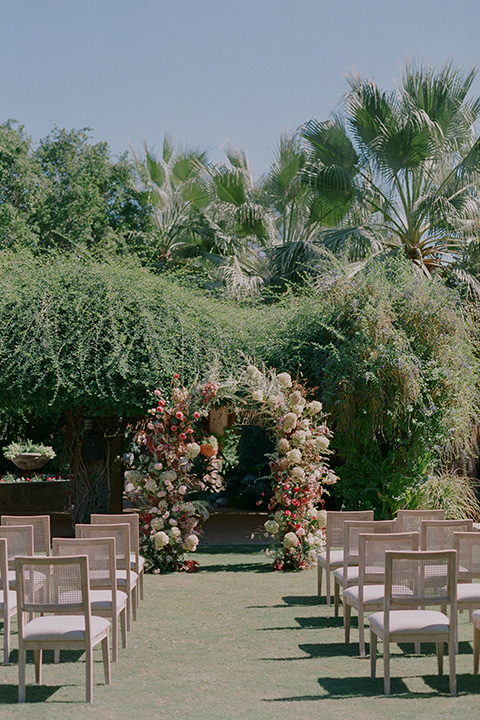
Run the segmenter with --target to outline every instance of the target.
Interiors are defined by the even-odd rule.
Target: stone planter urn
[[[39,453],[32,452],[32,453],[25,452],[20,454],[10,460],[18,467],[23,470],[36,470],[41,468],[48,462],[50,458],[46,456]]]

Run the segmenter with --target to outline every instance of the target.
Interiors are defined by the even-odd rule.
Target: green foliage
[[[177,371],[187,385],[204,373],[217,357],[227,374],[243,362],[239,351],[250,347],[249,312],[233,305],[220,302],[150,272],[132,258],[120,265],[115,257],[99,262],[87,256],[49,253],[40,259],[28,253],[2,252],[0,258],[0,411],[15,416],[21,412],[25,418],[54,417],[71,408],[84,406],[87,416],[133,414],[143,407],[152,388],[167,384]]]
[[[319,387],[335,433],[334,446],[341,464],[337,469],[348,506],[374,507],[383,513],[382,489],[399,472],[409,477],[413,463],[430,452],[434,466],[445,464],[466,467],[472,448],[472,429],[478,416],[479,365],[476,350],[477,340],[472,320],[456,294],[439,282],[432,282],[417,275],[407,261],[399,258],[384,263],[372,262],[363,274],[350,281],[340,278],[318,296],[296,301],[297,312],[290,315],[289,327],[273,348],[268,360],[275,366],[302,372],[313,386]],[[384,480],[388,466],[390,480]]]
[[[444,510],[446,519],[456,519],[471,518],[477,522],[480,518],[480,503],[478,497],[478,483],[470,478],[450,473],[444,472],[429,478],[416,489],[414,500],[415,506],[420,509],[433,509],[440,508]]]

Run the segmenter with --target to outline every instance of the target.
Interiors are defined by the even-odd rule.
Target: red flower
[[[193,416],[197,421],[200,417],[200,413],[197,411],[195,411],[193,415]]]
[[[175,379],[179,379],[180,376],[179,373],[174,373],[173,378]]]
[[[181,411],[177,411],[175,414],[176,418],[181,421],[182,421],[184,417],[182,412]]]
[[[178,426],[172,425],[171,428],[172,431],[175,432],[176,432],[178,428],[176,427]]]
[[[290,516],[291,515],[291,511],[287,509],[287,510],[284,511],[284,513],[286,516]]]
[[[186,431],[186,433],[192,434],[194,432],[192,428],[187,428]]]
[[[186,440],[186,434],[182,432],[182,433],[179,434],[179,439],[183,441]]]

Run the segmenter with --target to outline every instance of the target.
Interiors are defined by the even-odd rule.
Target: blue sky
[[[347,90],[346,74],[355,71],[391,89],[407,60],[422,60],[437,66],[450,59],[467,68],[480,64],[480,6],[476,0],[270,0],[0,0],[0,122],[16,117],[35,142],[49,133],[55,125],[64,129],[91,127],[93,141],[107,141],[114,156],[133,147],[140,151],[144,141],[158,150],[167,131],[182,145],[208,147],[212,161],[222,160],[222,148],[228,141],[246,151],[256,175],[266,171],[281,132],[290,132],[311,118],[326,119]],[[480,80],[475,80],[475,92],[480,93]]]

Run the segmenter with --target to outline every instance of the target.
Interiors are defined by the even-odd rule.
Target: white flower
[[[300,541],[297,535],[293,532],[288,532],[284,537],[283,543],[285,548],[288,549],[293,547],[297,547],[300,543]]]
[[[162,469],[163,467],[162,463],[155,463],[154,466],[154,470],[158,471]]]
[[[274,514],[274,520],[279,524],[282,522],[283,518],[283,512],[280,510]]]
[[[247,373],[251,380],[254,381],[259,381],[262,377],[262,373],[253,365],[249,365],[247,368]]]
[[[292,413],[296,413],[294,414],[298,417],[302,414],[304,407],[304,405],[300,404],[296,404],[291,407]]]
[[[326,526],[327,520],[327,514],[325,510],[320,510],[317,517],[319,526],[320,528],[324,528]]]
[[[307,410],[313,415],[317,414],[322,411],[322,407],[323,407],[321,402],[314,400],[307,404]]]
[[[186,537],[184,543],[185,549],[189,551],[195,551],[197,546],[199,542],[199,539],[197,535],[191,534]]]
[[[297,430],[294,434],[291,439],[292,443],[297,446],[300,446],[304,444],[306,440],[306,432],[303,430]]]
[[[177,477],[177,473],[173,470],[167,470],[161,474],[161,477],[165,484],[170,483],[175,481]]]
[[[288,388],[292,386],[292,380],[290,374],[286,373],[280,373],[277,377],[278,384],[279,384],[281,388]]]
[[[136,470],[127,470],[129,471],[125,471],[124,476],[126,481],[135,485],[138,485],[143,479],[144,475],[140,472]]]
[[[178,521],[176,519],[172,518],[170,518],[169,521],[170,526],[175,527],[178,525]]]
[[[200,452],[200,447],[197,443],[193,442],[187,445],[184,455],[187,460],[191,460],[197,457]]]
[[[170,538],[176,541],[181,537],[181,532],[179,528],[177,527],[173,527],[169,530],[169,534]]]
[[[299,391],[295,391],[290,395],[289,400],[289,404],[291,408],[296,405],[301,405],[302,407],[305,406],[306,402],[302,395]]]
[[[274,520],[272,519],[268,519],[264,524],[265,529],[267,533],[274,535],[278,532],[279,528],[279,527],[278,523]]]
[[[125,487],[125,491],[128,495],[129,494],[135,491],[136,487],[133,483],[127,483]]]
[[[144,488],[146,491],[152,493],[156,491],[157,487],[156,483],[153,479],[149,478],[145,483]]]
[[[152,519],[150,525],[152,530],[156,532],[163,529],[164,528],[164,524],[162,519],[158,517]]]
[[[291,472],[292,476],[295,480],[300,481],[304,479],[305,473],[304,469],[302,467],[298,466],[293,468]]]
[[[154,539],[155,546],[157,550],[161,550],[164,546],[168,545],[170,541],[168,536],[165,532],[161,531],[160,531],[155,534]]]
[[[289,451],[286,456],[288,461],[291,465],[298,464],[302,461],[302,455],[300,451],[300,450],[296,449],[296,448]]]
[[[306,541],[310,547],[314,546],[315,542],[315,538],[312,534],[308,534],[306,537]]]
[[[262,402],[263,400],[263,392],[260,390],[254,390],[252,393],[252,399],[256,402]]]
[[[297,536],[301,537],[305,535],[306,533],[305,529],[302,527],[300,527],[296,532]]]
[[[284,431],[288,433],[289,432],[296,426],[297,420],[297,415],[294,413],[288,413],[284,416],[283,421],[283,427]]]
[[[281,438],[279,441],[278,446],[278,451],[280,455],[285,455],[290,449],[290,445],[289,441],[285,438]]]
[[[284,396],[281,394],[277,395],[272,395],[268,397],[268,404],[271,409],[274,410],[278,408],[283,404],[284,400]]]
[[[178,492],[179,494],[184,495],[187,491],[187,487],[185,485],[181,485],[180,487],[179,485]]]
[[[329,446],[330,442],[328,438],[323,435],[320,435],[315,438],[314,443],[316,448],[320,451],[325,451]]]

